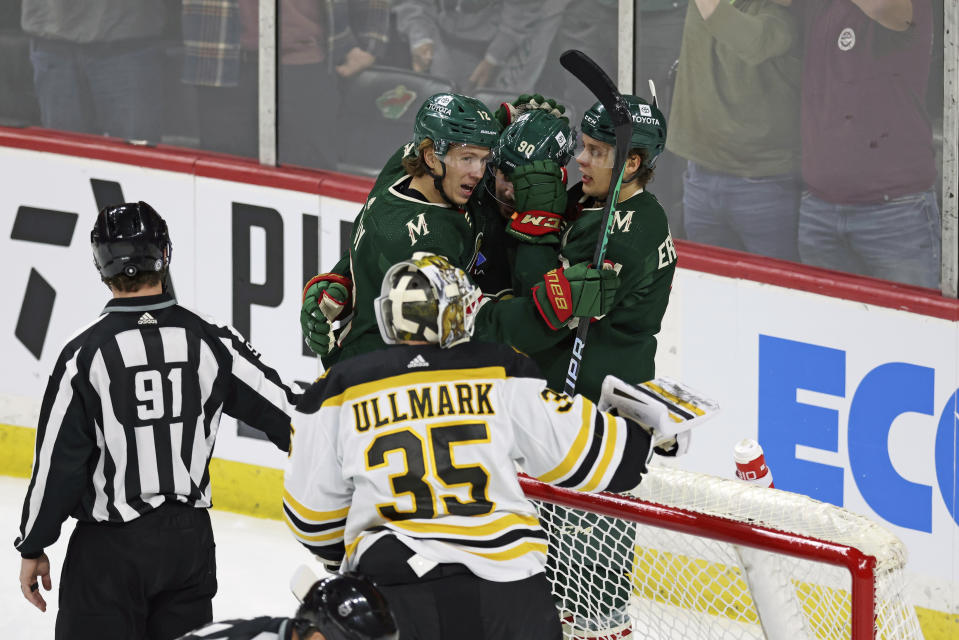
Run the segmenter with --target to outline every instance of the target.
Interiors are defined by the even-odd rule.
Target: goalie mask
[[[375,300],[374,307],[381,336],[388,345],[411,341],[422,341],[448,348],[466,341],[471,337],[482,294],[468,279],[464,272],[451,264],[445,257],[418,251],[411,259],[393,265],[384,276],[380,296]]]

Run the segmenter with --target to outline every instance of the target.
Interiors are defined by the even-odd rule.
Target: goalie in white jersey
[[[284,514],[296,538],[322,560],[371,577],[390,602],[402,637],[430,638],[558,640],[563,635],[544,572],[547,544],[533,504],[525,497],[517,478],[517,466],[539,480],[583,491],[626,491],[641,482],[656,434],[629,419],[601,412],[587,398],[566,396],[549,390],[532,360],[504,345],[468,342],[481,296],[462,272],[437,255],[417,254],[387,271],[376,311],[384,341],[395,346],[335,364],[306,392],[294,415],[291,453],[285,477]]]

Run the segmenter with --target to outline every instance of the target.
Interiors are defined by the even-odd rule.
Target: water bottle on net
[[[773,487],[773,476],[765,461],[763,451],[759,443],[752,439],[747,438],[738,442],[734,448],[734,456],[737,478],[752,485],[769,488]]]

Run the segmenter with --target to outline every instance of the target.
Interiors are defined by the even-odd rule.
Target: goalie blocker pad
[[[607,411],[615,409],[618,414],[635,421],[652,433],[654,445],[658,448],[670,449],[677,446],[677,451],[672,455],[680,455],[688,451],[691,430],[701,425],[719,412],[719,404],[684,384],[666,377],[658,378],[637,385],[629,384],[610,374],[603,381],[599,406],[600,410]]]

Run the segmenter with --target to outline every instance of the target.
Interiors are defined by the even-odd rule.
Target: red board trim
[[[374,181],[369,178],[309,169],[266,167],[253,160],[226,155],[162,145],[145,147],[106,137],[60,132],[38,128],[0,128],[0,146],[114,162],[217,179],[308,193],[355,202],[363,202]],[[938,291],[836,272],[685,241],[677,240],[678,264],[681,268],[722,276],[742,279],[959,322],[959,301],[942,297]]]

